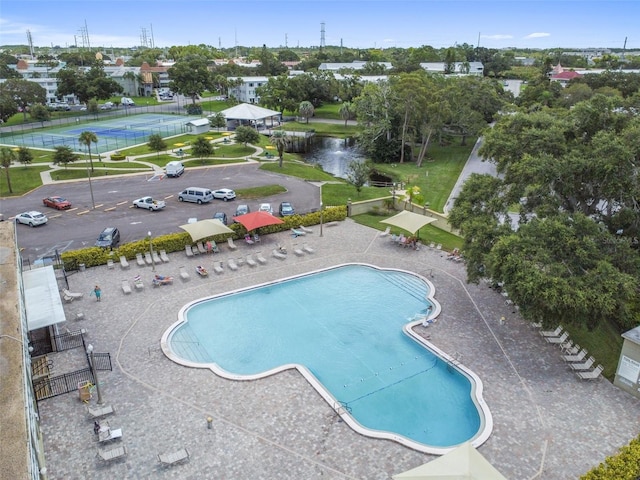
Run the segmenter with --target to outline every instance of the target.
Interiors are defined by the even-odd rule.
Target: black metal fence
[[[95,379],[91,368],[86,368],[77,371],[60,375],[53,377],[45,377],[34,381],[33,385],[35,396],[38,401],[68,393],[78,391],[80,385],[89,382],[95,385]],[[95,360],[95,369],[101,371],[105,370],[112,371],[112,365],[109,353],[94,353],[93,357]]]
[[[81,347],[86,350],[82,331],[76,331],[53,336],[47,335],[43,338],[36,338],[32,337],[29,344],[32,349],[31,352],[31,357],[35,357],[48,354],[54,352],[59,352]]]

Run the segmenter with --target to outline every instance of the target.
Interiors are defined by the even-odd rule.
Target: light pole
[[[320,237],[323,237],[323,206],[322,191],[322,187],[323,183],[321,181],[320,186]]]
[[[150,251],[152,262],[152,271],[155,272],[155,265],[154,254],[151,236],[151,232],[149,231],[148,230],[148,235],[150,247]]]
[[[96,370],[95,365],[94,348],[92,344],[87,345],[87,352],[90,357],[90,364],[95,383],[98,397],[98,405],[102,405],[104,403],[102,398],[99,381],[97,373],[97,368]]]

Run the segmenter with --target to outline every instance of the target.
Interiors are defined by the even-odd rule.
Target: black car
[[[213,214],[213,219],[218,219],[225,225],[229,224],[227,223],[228,221],[226,213],[222,212],[217,212]]]
[[[279,208],[279,212],[280,216],[287,216],[294,215],[295,211],[291,203],[289,202],[281,202]]]
[[[112,248],[116,246],[120,241],[120,234],[119,230],[115,227],[106,227],[99,236],[94,246],[105,248]]]

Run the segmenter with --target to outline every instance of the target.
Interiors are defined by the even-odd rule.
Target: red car
[[[57,196],[48,197],[43,199],[43,203],[45,206],[54,208],[60,210],[68,209],[71,208],[71,203],[62,197]]]

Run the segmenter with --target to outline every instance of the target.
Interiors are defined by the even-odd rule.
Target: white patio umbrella
[[[385,223],[391,225],[396,226],[413,234],[415,234],[419,229],[428,224],[436,221],[436,218],[424,216],[424,215],[414,213],[404,209],[403,211],[385,220],[382,220],[381,223]]]
[[[470,442],[466,442],[442,456],[432,461],[410,470],[392,476],[393,480],[506,480],[506,478],[472,446]]]
[[[234,231],[225,225],[218,219],[207,219],[183,225],[179,227],[189,233],[193,241],[195,242],[204,238],[227,233],[234,233]]]

